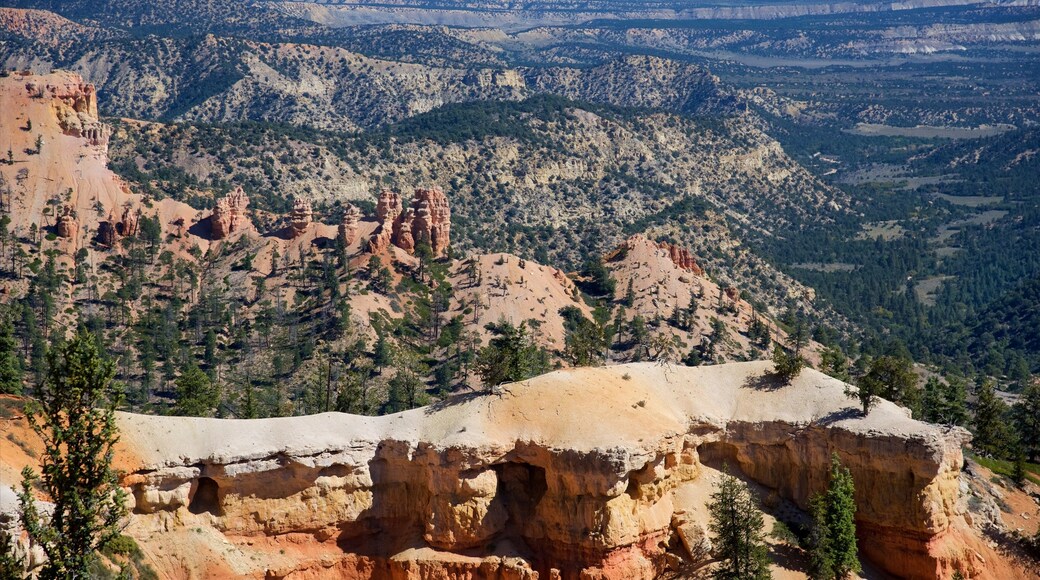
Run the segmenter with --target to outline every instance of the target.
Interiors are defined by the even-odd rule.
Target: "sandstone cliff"
[[[237,421],[120,414],[122,445],[118,459],[135,502],[129,529],[164,574],[175,577],[360,578],[653,578],[688,555],[678,536],[692,537],[704,519],[704,502],[715,468],[725,461],[782,498],[804,507],[810,495],[824,487],[829,454],[838,453],[857,483],[858,522],[864,554],[879,568],[909,578],[949,577],[955,567],[974,578],[1013,577],[1000,558],[967,530],[958,485],[965,431],[921,424],[887,401],[863,418],[852,408],[842,383],[810,370],[783,388],[764,378],[769,363],[742,363],[699,368],[644,364],[557,372],[502,388],[494,394],[447,401],[436,406],[378,418],[333,414],[296,418]]]

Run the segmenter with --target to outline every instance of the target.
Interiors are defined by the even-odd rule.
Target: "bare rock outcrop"
[[[224,239],[233,233],[246,227],[249,222],[249,218],[246,214],[246,209],[249,203],[249,198],[241,187],[237,187],[226,196],[218,200],[210,217],[211,238],[215,240]]]
[[[825,487],[830,454],[837,453],[857,482],[857,518],[864,552],[881,569],[909,578],[949,577],[955,567],[974,578],[995,578],[1001,557],[981,544],[955,540],[964,527],[958,480],[967,432],[917,423],[895,405],[884,402],[863,418],[844,393],[845,384],[808,369],[786,387],[767,386],[770,363],[756,362],[693,368],[643,364],[561,371],[502,387],[500,392],[382,417],[364,417],[330,413],[308,417],[239,421],[120,414],[124,484],[135,498],[129,533],[168,561],[175,547],[153,545],[182,529],[200,529],[216,538],[249,538],[214,553],[233,553],[237,576],[261,577],[277,568],[277,576],[375,578],[448,577],[650,579],[662,573],[679,555],[666,550],[704,551],[703,506],[714,468],[725,462],[799,506]],[[312,543],[297,559],[263,554],[261,546],[291,543]]]
[[[669,257],[678,267],[691,272],[699,276],[704,274],[703,269],[700,267],[695,258],[688,248],[678,246],[664,241],[658,243],[658,246],[668,252]]]
[[[399,194],[389,189],[383,189],[380,194],[376,208],[376,215],[379,225],[373,234],[370,241],[370,251],[379,252],[389,248],[394,238],[394,229],[402,212],[402,206]]]
[[[59,237],[67,239],[75,239],[79,230],[79,226],[73,207],[65,205],[62,209],[60,214],[56,222],[56,232]]]
[[[423,242],[428,243],[436,256],[442,255],[450,245],[450,209],[447,198],[441,189],[436,187],[431,189],[417,189],[411,203],[410,229],[413,240],[417,243]]]
[[[303,234],[313,219],[313,209],[310,202],[302,199],[295,200],[291,211],[289,217],[290,230],[292,237],[297,237]]]
[[[357,241],[359,224],[361,213],[359,209],[351,204],[347,204],[343,217],[338,227],[338,237],[344,246],[348,247]]]
[[[120,219],[117,224],[117,229],[120,235],[124,237],[131,237],[135,236],[139,233],[141,212],[132,205],[133,204],[124,204]]]
[[[383,190],[380,195],[376,212],[380,225],[371,238],[370,247],[371,251],[381,251],[392,245],[413,254],[417,243],[428,243],[435,256],[443,256],[450,245],[450,209],[446,195],[437,187],[428,189],[420,188],[415,190],[412,200],[407,208],[403,208],[400,195],[392,190]]]
[[[85,138],[93,145],[107,151],[108,141],[111,135],[111,128],[99,120],[98,114],[96,89],[93,84],[85,82],[78,74],[61,71],[41,77],[28,77],[24,88],[30,98],[50,101],[51,107],[60,127],[65,134]]]
[[[130,203],[125,203],[117,219],[114,212],[109,214],[108,218],[98,224],[97,241],[101,246],[114,247],[121,237],[136,236],[139,232],[141,212]]]

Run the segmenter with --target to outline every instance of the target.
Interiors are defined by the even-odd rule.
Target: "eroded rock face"
[[[399,223],[398,219],[402,212],[401,198],[398,193],[388,189],[383,189],[379,196],[376,209],[376,216],[380,225],[373,234],[370,241],[370,251],[379,252],[389,248],[393,240],[395,225]]]
[[[697,275],[703,275],[703,270],[696,261],[689,249],[665,242],[661,242],[657,245],[668,253],[670,259],[679,267],[689,271]]]
[[[313,219],[313,209],[309,201],[298,199],[294,201],[293,207],[289,215],[290,229],[293,237],[297,237],[303,234]]]
[[[416,189],[411,205],[412,214],[410,221],[412,238],[417,243],[423,242],[428,243],[436,256],[442,255],[450,245],[450,210],[447,198],[440,188]]]
[[[234,232],[247,227],[249,219],[245,212],[249,202],[249,198],[241,187],[237,187],[226,196],[218,200],[210,217],[211,237],[215,240],[224,239]]]
[[[139,231],[141,214],[139,210],[135,208],[130,204],[126,204],[123,208],[121,216],[116,227],[120,235],[124,237],[129,237],[136,236]]]
[[[338,227],[338,234],[339,238],[345,247],[349,247],[357,240],[359,223],[361,216],[360,209],[348,203],[343,217]]]
[[[837,453],[856,478],[859,528],[864,551],[880,568],[914,579],[952,574],[953,565],[985,578],[994,553],[979,562],[964,545],[946,541],[962,520],[957,483],[966,431],[923,425],[887,401],[863,418],[844,394],[844,384],[809,369],[783,388],[760,386],[771,364],[758,362],[694,368],[640,364],[561,371],[502,388],[502,393],[384,417],[361,417],[330,413],[309,417],[247,421],[119,415],[124,457],[133,457],[123,482],[136,500],[129,533],[146,538],[152,531],[204,525],[228,537],[309,537],[319,548],[322,573],[315,572],[314,562],[280,563],[279,576],[375,578],[452,577],[651,579],[677,559],[688,559],[705,550],[703,503],[711,484],[708,467],[725,462],[801,506],[825,486],[831,453]],[[262,576],[260,569],[240,575]]]
[[[130,203],[126,203],[123,207],[118,219],[114,213],[110,213],[107,219],[98,224],[97,240],[99,244],[109,247],[114,247],[121,237],[137,236],[139,231],[141,212]]]
[[[59,237],[67,239],[75,239],[79,230],[79,226],[72,206],[63,206],[61,214],[58,218],[56,224],[56,232]]]
[[[390,190],[383,190],[380,195],[376,211],[380,226],[372,236],[370,244],[371,251],[380,251],[392,245],[402,249],[409,253],[413,253],[417,244],[428,243],[435,256],[442,256],[450,245],[450,210],[446,196],[440,188],[424,189],[420,188],[415,191],[409,207],[403,209],[400,195]]]
[[[80,76],[73,73],[59,71],[43,77],[29,77],[25,84],[25,90],[30,97],[36,99],[49,99],[55,115],[64,134],[85,138],[93,145],[106,151],[112,128],[99,121],[98,114],[96,89],[93,84],[84,82]]]

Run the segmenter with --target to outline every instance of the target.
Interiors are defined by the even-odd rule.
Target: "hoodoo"
[[[218,200],[210,217],[211,235],[212,239],[217,240],[224,239],[234,232],[245,228],[249,220],[245,212],[250,200],[240,186],[232,191],[226,196]]]

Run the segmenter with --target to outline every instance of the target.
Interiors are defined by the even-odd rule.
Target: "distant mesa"
[[[421,188],[416,189],[408,209],[403,209],[400,194],[387,188],[382,191],[377,204],[377,219],[380,224],[370,241],[370,250],[377,252],[388,248],[391,244],[409,253],[414,253],[417,244],[428,243],[435,257],[443,255],[450,245],[450,208],[445,193],[439,188],[434,187],[429,189]]]
[[[210,225],[211,239],[216,240],[224,239],[234,232],[248,227],[249,219],[245,212],[249,202],[249,198],[241,187],[238,187],[217,202],[210,219]]]

